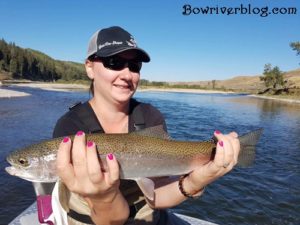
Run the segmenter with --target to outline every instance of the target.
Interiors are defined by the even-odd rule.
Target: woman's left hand
[[[208,163],[203,166],[200,166],[190,173],[188,177],[189,182],[192,187],[190,188],[196,192],[220,177],[221,177],[233,169],[233,168],[237,163],[239,153],[240,149],[240,144],[237,133],[233,132],[227,134],[223,134],[219,131],[215,131],[214,135],[218,140],[216,148],[216,153],[214,159]]]

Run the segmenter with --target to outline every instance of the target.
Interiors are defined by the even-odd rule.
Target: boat
[[[40,225],[38,218],[37,202],[36,201],[32,204],[20,214],[11,222],[10,221],[9,225]],[[213,223],[193,217],[172,212],[169,210],[166,212],[169,214],[175,215],[175,218],[178,217],[178,220],[182,221],[183,220],[182,224],[185,225],[218,225],[214,223]],[[40,195],[44,195],[51,194],[53,189],[54,183],[46,183],[32,182],[36,196]]]
[[[40,225],[39,221],[38,220],[37,207],[37,203],[35,202],[26,209],[11,222],[10,221],[9,225]],[[217,224],[206,221],[192,217],[186,215],[170,212],[167,213],[171,213],[178,217],[180,219],[186,222],[184,225],[217,225]]]

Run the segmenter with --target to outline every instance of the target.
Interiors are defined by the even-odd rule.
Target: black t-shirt
[[[53,138],[71,135],[77,134],[75,133],[80,130],[86,133],[93,133],[97,132],[104,133],[104,131],[101,125],[96,116],[96,115],[91,106],[88,102],[84,102],[86,103],[79,104],[72,108],[60,118],[57,122],[53,132]],[[133,114],[135,107],[139,106],[140,108],[139,112],[141,113],[144,121],[144,128],[151,127],[159,125],[163,125],[164,129],[167,131],[165,120],[161,112],[150,104],[144,103],[139,102],[133,99],[132,98],[130,106],[128,130],[131,132],[135,131],[135,123],[134,119]],[[85,118],[93,117],[91,121],[93,121],[99,129],[91,132],[91,126],[95,126],[95,124],[87,125],[85,120],[91,120],[78,117],[78,111],[85,109]]]

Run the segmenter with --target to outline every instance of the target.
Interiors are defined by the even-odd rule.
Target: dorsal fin
[[[163,129],[163,125],[157,125],[159,126],[155,126],[132,132],[132,134],[136,134],[149,137],[153,137],[157,138],[170,140],[172,139],[167,132]]]

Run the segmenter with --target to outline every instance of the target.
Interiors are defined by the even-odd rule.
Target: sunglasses
[[[119,71],[127,67],[128,67],[131,72],[139,73],[142,67],[142,62],[135,60],[130,60],[117,56],[105,57],[101,58],[96,56],[94,59],[94,60],[98,60],[102,62],[104,67],[108,69]]]

